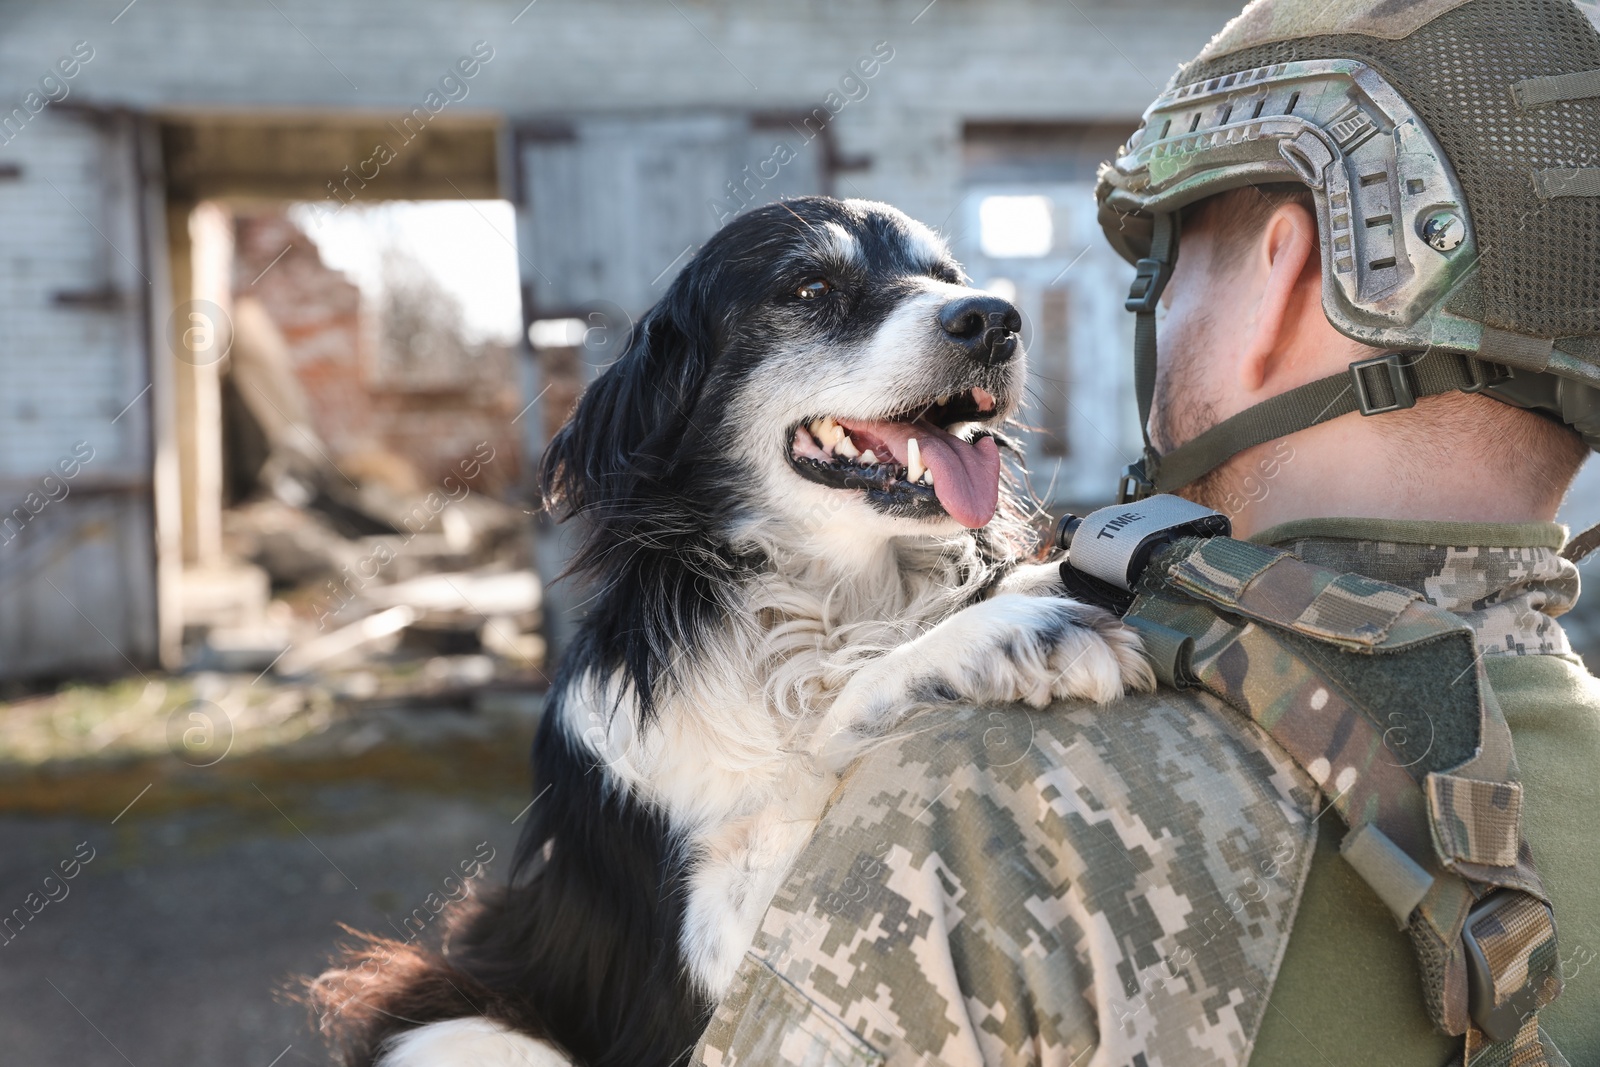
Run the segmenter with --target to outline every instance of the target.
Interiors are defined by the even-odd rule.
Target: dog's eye
[[[833,290],[833,284],[824,278],[814,278],[804,283],[796,290],[795,294],[799,299],[810,300],[821,298]]]

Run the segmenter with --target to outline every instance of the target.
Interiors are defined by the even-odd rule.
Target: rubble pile
[[[325,485],[255,499],[224,512],[224,540],[229,556],[247,562],[263,574],[272,599],[235,625],[201,625],[186,633],[188,664],[194,670],[246,673],[266,672],[285,680],[327,675],[345,697],[401,699],[502,683],[541,685],[545,646],[540,633],[540,585],[529,563],[525,517],[517,508],[464,489],[454,501],[439,493],[404,493],[373,483],[330,492]]]

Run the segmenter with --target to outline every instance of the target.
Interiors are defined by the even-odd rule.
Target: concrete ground
[[[512,824],[530,800],[525,767],[532,717],[434,709],[379,717],[384,740],[374,742],[373,722],[323,732],[319,740],[194,768],[167,756],[89,764],[58,761],[38,771],[0,775],[0,913],[39,909],[19,930],[14,918],[0,947],[0,1062],[42,1067],[214,1067],[293,1067],[330,1062],[304,1008],[287,997],[298,977],[318,972],[340,933],[338,923],[387,934],[487,843],[495,852],[487,877],[504,877],[518,828]],[[91,856],[70,881],[44,881],[62,862]]]

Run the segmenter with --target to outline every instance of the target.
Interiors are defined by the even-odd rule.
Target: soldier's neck
[[[1205,503],[1231,514],[1235,537],[1244,538],[1275,525],[1297,519],[1341,516],[1442,521],[1511,523],[1554,521],[1565,487],[1522,485],[1484,460],[1465,456],[1446,457],[1406,448],[1374,426],[1375,419],[1350,414],[1238,455],[1221,470],[1218,489]]]

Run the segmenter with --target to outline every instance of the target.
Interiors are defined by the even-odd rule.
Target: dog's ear
[[[710,366],[715,344],[682,277],[632,331],[622,356],[599,376],[584,393],[574,413],[546,449],[540,469],[544,504],[558,520],[588,511],[601,521],[614,517],[614,510],[646,504],[672,475],[676,459],[696,451],[698,430],[691,419]]]

